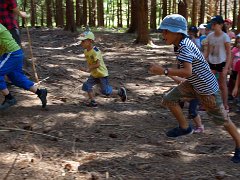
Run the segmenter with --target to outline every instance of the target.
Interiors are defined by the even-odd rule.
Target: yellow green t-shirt
[[[97,63],[97,60],[99,60],[100,64],[101,65],[97,68],[92,70],[90,73],[94,78],[99,78],[108,76],[108,72],[107,67],[106,67],[104,62],[103,59],[101,52],[97,47],[93,47],[90,51],[84,50],[84,54],[86,58],[87,62],[88,65],[92,65]]]
[[[19,46],[13,38],[10,32],[1,24],[0,25],[0,56],[1,56],[6,53],[13,52],[19,50],[20,48]]]

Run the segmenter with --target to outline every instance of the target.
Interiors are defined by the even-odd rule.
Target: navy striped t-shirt
[[[187,78],[188,82],[193,85],[194,89],[195,90],[200,94],[204,95],[208,95],[213,94],[219,90],[219,88],[217,80],[215,76],[211,71],[209,66],[203,55],[193,42],[188,38],[186,37],[180,42],[179,47],[176,53],[177,55],[177,59],[180,63],[180,68],[183,68],[183,62],[187,62],[192,64],[192,74],[191,76]]]

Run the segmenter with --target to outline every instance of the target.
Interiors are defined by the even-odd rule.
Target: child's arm
[[[167,69],[168,73],[169,76],[177,76],[181,77],[186,78],[190,76],[191,76],[192,72],[192,64],[187,62],[183,62],[183,68],[178,69],[172,68]],[[149,71],[154,74],[158,75],[162,75],[164,74],[164,70],[166,70],[166,68],[165,68],[161,66],[156,64],[151,64],[153,65],[150,65]]]
[[[100,62],[98,59],[96,64],[88,65],[88,68],[80,67],[79,68],[81,71],[88,72],[88,73],[92,71],[92,70],[98,68],[100,66]]]
[[[208,61],[209,51],[209,43],[208,42],[204,45],[204,47],[205,45],[203,54],[206,60]]]
[[[99,67],[100,65],[100,61],[98,60],[97,59],[96,64],[93,64],[88,66],[89,72],[90,72],[95,69]]]
[[[187,80],[184,78],[183,78],[176,76],[168,76],[175,81],[175,82],[179,84]]]
[[[223,73],[227,74],[229,69],[230,69],[232,61],[231,56],[231,47],[230,43],[225,43],[226,55],[226,64],[223,70]]]
[[[240,72],[238,72],[237,77],[234,88],[232,92],[232,96],[235,97],[237,96],[239,87],[240,85]]]

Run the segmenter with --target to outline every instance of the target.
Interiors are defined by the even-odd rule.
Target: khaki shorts
[[[164,95],[162,103],[163,105],[168,107],[175,106],[179,106],[178,101],[184,99],[199,99],[201,105],[203,105],[207,112],[214,121],[217,124],[221,125],[226,121],[230,120],[228,114],[224,108],[221,97],[219,91],[214,94],[210,95],[201,95],[196,92],[193,88],[193,86],[187,81],[185,81],[178,86],[174,88],[169,92],[165,95]]]

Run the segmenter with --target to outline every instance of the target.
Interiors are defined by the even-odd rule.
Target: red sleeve
[[[238,61],[235,66],[236,68],[235,67],[236,71],[238,71],[239,74],[240,72],[240,61]]]
[[[17,7],[17,3],[16,0],[8,0],[8,9],[11,10],[16,8]]]

